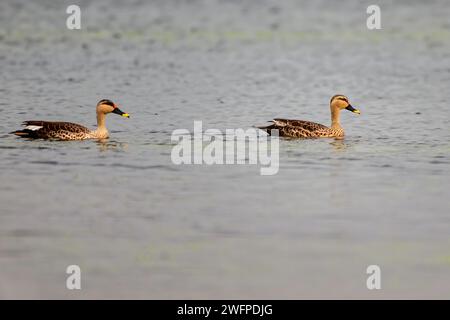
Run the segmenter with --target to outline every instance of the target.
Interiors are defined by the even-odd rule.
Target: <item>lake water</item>
[[[150,3],[142,1],[78,1],[82,11],[82,30],[67,30],[65,9],[72,1],[0,1],[0,298],[289,298],[450,298],[450,89],[450,3],[446,1],[378,1],[382,12],[382,30],[369,31],[366,27],[366,9],[373,1],[310,1],[157,1]],[[193,131],[194,120],[202,120],[204,129],[248,128],[276,117],[298,118],[329,124],[329,98],[336,93],[346,94],[362,116],[343,111],[341,122],[346,131],[345,140],[280,140],[280,171],[274,176],[261,176],[255,165],[172,165],[170,133],[182,127]],[[95,103],[102,98],[110,98],[131,114],[130,120],[111,115],[106,121],[112,137],[106,142],[90,141],[72,142],[28,141],[6,134],[18,128],[23,120],[65,120],[95,126]],[[66,290],[66,266],[78,264],[82,271],[82,290]],[[366,266],[377,264],[382,271],[382,290],[366,289]]]

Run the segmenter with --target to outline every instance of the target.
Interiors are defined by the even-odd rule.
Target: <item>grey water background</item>
[[[450,298],[450,141],[449,91],[450,73],[450,3],[446,1],[377,1],[382,11],[382,30],[369,31],[366,27],[366,8],[374,1],[77,1],[82,11],[82,30],[67,30],[65,9],[73,1],[3,1],[0,7],[0,298]],[[362,116],[342,112],[342,124],[346,131],[345,140],[280,140],[280,172],[275,176],[260,176],[258,165],[174,166],[170,160],[172,131],[179,128],[193,129],[193,120],[202,120],[204,129],[248,128],[276,117],[298,118],[329,124],[329,98],[336,93],[346,94]],[[106,142],[89,141],[75,142],[26,141],[7,134],[26,120],[36,119],[69,121],[95,126],[95,103],[102,98],[110,98],[132,115],[128,120],[110,114],[106,122],[112,137]],[[65,268],[74,263],[82,269],[82,290],[67,291]],[[382,269],[382,290],[369,291],[366,287],[366,268],[373,263]]]

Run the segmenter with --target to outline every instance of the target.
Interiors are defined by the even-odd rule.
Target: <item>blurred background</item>
[[[446,1],[376,1],[381,9],[381,30],[366,29],[367,9],[374,1],[105,1],[41,1],[2,0],[0,8],[0,298],[154,298],[165,299],[216,298],[289,299],[312,298],[450,298],[450,223],[448,190],[450,186],[449,82],[450,78],[450,3]],[[338,92],[347,95],[354,106],[361,110],[361,116],[343,112],[341,122],[346,131],[345,140],[280,141],[280,171],[275,176],[260,176],[258,165],[175,166],[170,160],[172,131],[179,128],[193,129],[194,120],[203,120],[203,129],[248,128],[276,117],[304,119],[329,125],[329,98]],[[114,100],[132,118],[108,117],[107,124],[112,136],[107,142],[90,141],[72,142],[27,141],[7,134],[26,120],[62,120],[95,126],[95,104],[104,97]],[[374,264],[381,266],[383,289],[370,291],[366,287],[366,266]],[[81,266],[82,290],[66,290],[66,266],[74,264]],[[66,29],[67,7],[73,3],[81,7],[81,30]]]

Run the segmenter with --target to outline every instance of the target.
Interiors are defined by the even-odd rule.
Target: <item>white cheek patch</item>
[[[35,131],[43,128],[43,126],[28,125],[30,126],[27,126],[24,128],[30,130]]]

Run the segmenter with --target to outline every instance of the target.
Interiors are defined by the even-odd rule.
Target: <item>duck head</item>
[[[335,109],[340,110],[345,109],[357,114],[360,114],[360,110],[354,108],[349,102],[348,98],[343,95],[339,94],[333,96],[330,101],[330,106],[332,110]]]
[[[97,113],[104,113],[102,114],[114,113],[119,115],[123,117],[129,118],[130,116],[129,114],[124,112],[119,109],[117,105],[110,100],[106,99],[103,99],[98,102],[96,109],[97,109]]]

